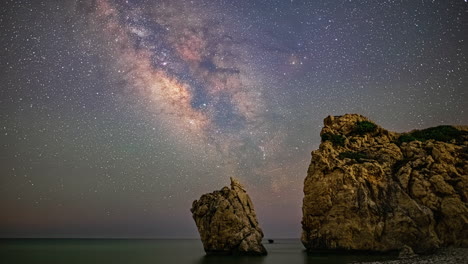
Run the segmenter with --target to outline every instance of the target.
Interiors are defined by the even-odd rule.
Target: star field
[[[250,1],[88,0],[68,1],[3,1],[0,10],[0,213],[0,237],[198,237],[189,209],[192,202],[203,194],[227,185],[231,176],[239,178],[253,199],[260,223],[267,237],[299,237],[303,183],[310,160],[310,152],[318,147],[323,117],[348,113],[361,113],[388,129],[401,132],[443,124],[468,124],[468,63],[467,59],[468,5],[464,0],[434,1],[330,1],[268,0]]]

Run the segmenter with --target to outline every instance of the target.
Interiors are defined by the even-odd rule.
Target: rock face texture
[[[440,247],[452,246],[468,247],[468,128],[444,126],[401,134],[385,130],[361,115],[348,114],[343,116],[329,116],[324,121],[324,127],[321,132],[322,142],[318,150],[312,151],[312,159],[304,185],[302,232],[302,242],[308,251],[321,250],[391,251],[410,247],[416,253],[429,253]]]
[[[218,191],[202,195],[200,199],[193,202],[191,211],[201,237],[206,254],[223,254],[246,255],[266,255],[267,251],[262,244],[263,233],[259,226],[253,206],[252,201],[241,184],[235,179],[231,178],[231,188],[225,187]]]

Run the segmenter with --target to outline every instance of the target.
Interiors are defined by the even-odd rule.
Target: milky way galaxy
[[[237,177],[244,183],[255,205],[259,220],[267,237],[298,237],[300,232],[302,188],[310,160],[310,152],[319,146],[322,121],[326,116],[348,113],[361,113],[388,129],[400,132],[442,124],[468,124],[467,66],[468,6],[465,1],[353,1],[153,0],[68,0],[64,1],[4,1],[0,10],[0,111],[0,158],[0,237],[197,237],[197,232],[189,211],[192,201],[229,183],[229,177]]]
[[[164,1],[157,5],[124,3],[118,4],[107,1],[96,1],[93,25],[103,29],[103,40],[107,43],[112,43],[108,47],[119,69],[115,77],[124,79],[129,89],[147,103],[148,109],[154,116],[154,122],[166,128],[170,138],[183,146],[190,145],[194,151],[199,150],[201,155],[209,155],[213,158],[221,157],[218,165],[229,169],[225,177],[242,175],[243,163],[253,157],[243,155],[244,151],[265,153],[265,147],[274,139],[282,134],[278,132],[275,136],[268,135],[269,128],[264,119],[266,108],[261,74],[249,60],[253,57],[256,50],[248,40],[230,27],[247,27],[238,21],[228,21],[209,5],[199,7],[191,2]]]

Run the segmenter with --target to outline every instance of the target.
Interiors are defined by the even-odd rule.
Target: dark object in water
[[[272,239],[268,239],[268,243],[271,244],[275,243],[274,242],[274,240]]]

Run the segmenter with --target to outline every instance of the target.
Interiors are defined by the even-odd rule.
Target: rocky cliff
[[[253,206],[252,201],[241,184],[235,179],[231,178],[231,188],[225,187],[218,191],[202,195],[200,199],[193,202],[191,211],[201,237],[206,254],[224,254],[247,255],[266,255],[267,251],[262,244],[263,233],[259,226]]]
[[[342,116],[329,116],[324,121],[324,127],[321,132],[322,142],[319,149],[312,152],[312,159],[304,185],[302,232],[302,242],[309,251],[321,250],[391,251],[411,248],[415,253],[428,253],[442,246],[468,246],[468,128],[464,127],[441,126],[402,134],[387,131],[361,115],[349,114]]]

